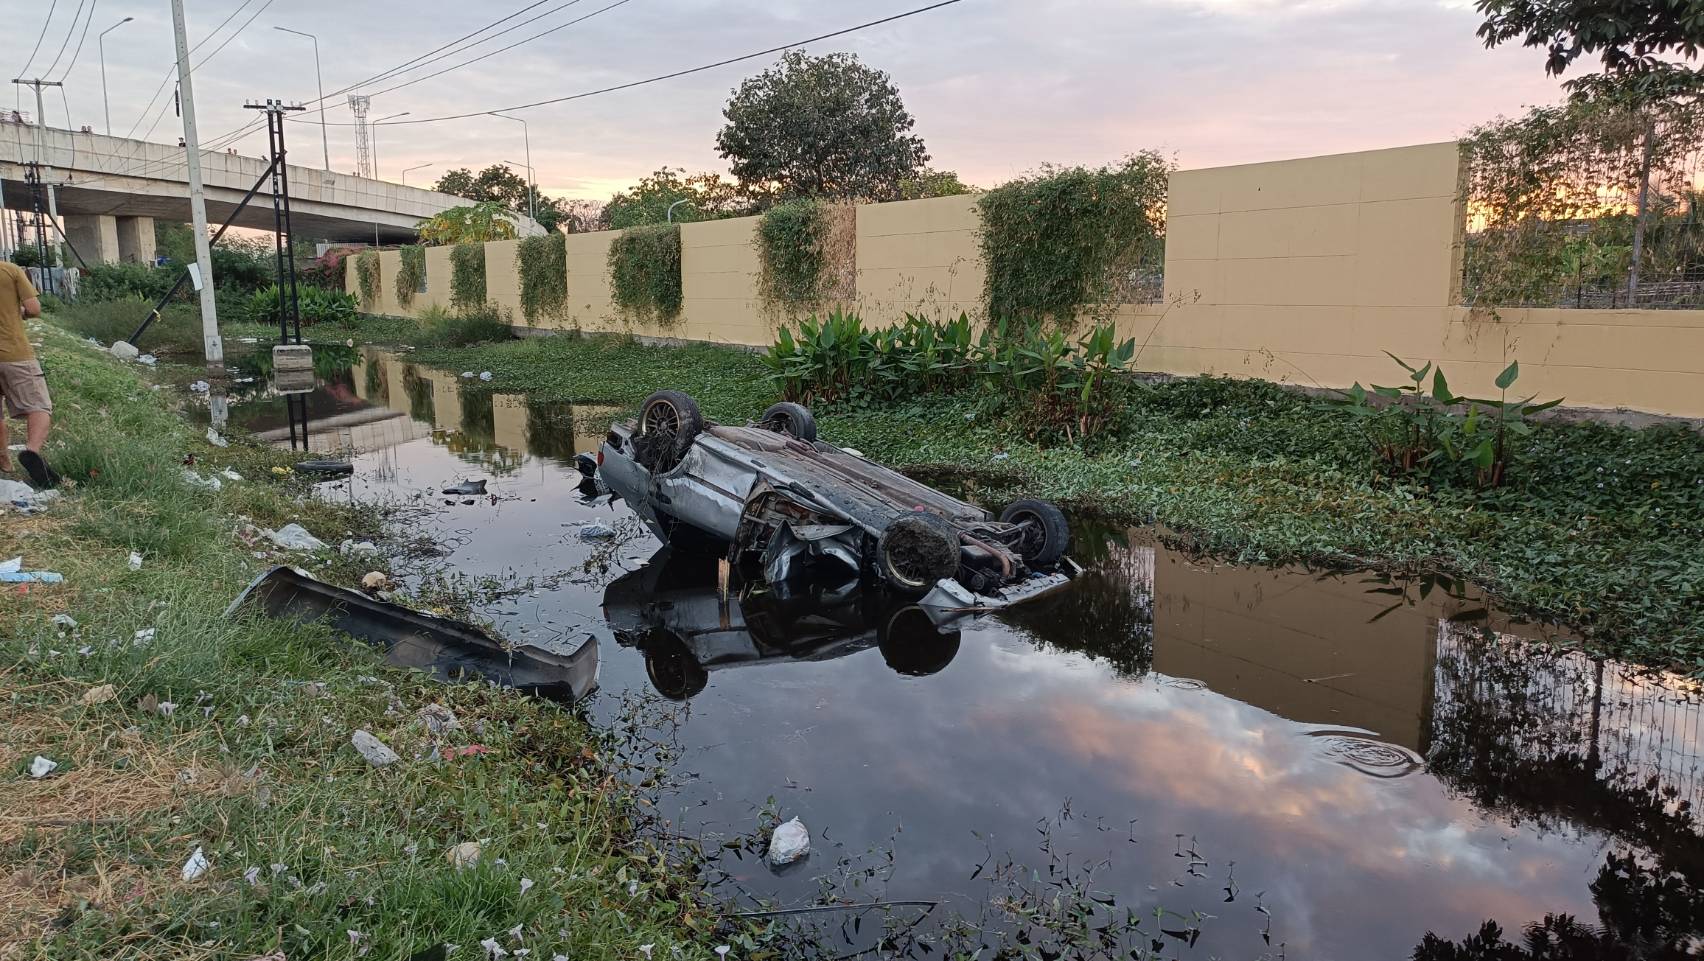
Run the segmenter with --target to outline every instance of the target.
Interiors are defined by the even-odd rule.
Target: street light
[[[525,146],[526,166],[529,171],[528,200],[528,217],[536,222],[536,179],[533,175],[533,168],[530,161],[530,129],[524,119],[493,111],[490,115],[511,120],[522,124]]]
[[[321,116],[322,138],[322,147],[324,154],[325,169],[329,172],[331,168],[329,160],[328,128],[326,124],[325,109],[325,96],[323,90],[323,82],[321,78],[320,65],[317,43],[317,35],[281,26],[274,26],[275,30],[310,38],[313,43],[317,85],[319,94],[319,108]]]
[[[103,94],[103,107],[105,114],[106,135],[110,137],[112,133],[110,119],[110,106],[108,102],[106,73],[104,63],[104,38],[106,34],[126,23],[130,22],[135,18],[128,16],[112,26],[101,32],[98,37],[98,46],[100,50],[100,60]]]
[[[386,116],[372,122],[371,143],[371,149],[373,169],[373,176],[375,180],[379,180],[379,164],[377,156],[377,126],[386,121],[409,115],[410,111],[405,111]]]
[[[406,177],[407,173],[416,170],[422,169],[433,166],[432,162],[422,164],[404,169],[401,174],[401,179],[402,185],[406,186]]]

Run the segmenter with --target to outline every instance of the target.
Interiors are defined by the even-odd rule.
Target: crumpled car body
[[[1030,527],[993,518],[988,512],[851,452],[814,439],[814,420],[807,439],[791,435],[762,420],[744,427],[703,422],[684,440],[646,430],[642,419],[613,425],[597,455],[597,478],[626,502],[665,544],[723,550],[731,560],[758,569],[763,580],[778,585],[823,566],[877,580],[889,590],[944,610],[989,610],[1028,600],[1064,586],[1076,569],[1063,554],[1064,518],[1051,505],[1023,501],[1051,513]],[[1055,543],[1043,543],[1050,530]]]

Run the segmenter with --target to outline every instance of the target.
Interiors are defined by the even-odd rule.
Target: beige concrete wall
[[[1495,376],[1513,360],[1521,361],[1520,390],[1581,407],[1624,408],[1704,418],[1704,311],[1512,310],[1495,317],[1471,315],[1457,304],[1461,216],[1458,202],[1459,152],[1453,142],[1279,162],[1178,172],[1171,182],[1164,304],[1122,306],[1113,314],[1121,332],[1142,344],[1138,369],[1186,376],[1206,373],[1327,387],[1396,380],[1402,375],[1385,350],[1412,361],[1443,363],[1460,393],[1491,394]],[[542,321],[550,327],[762,346],[771,342],[777,324],[798,319],[761,301],[754,217],[682,226],[684,312],[672,325],[640,322],[614,308],[606,261],[617,231],[567,237],[568,307],[563,318]],[[896,322],[909,312],[947,319],[962,312],[982,320],[985,273],[978,251],[976,199],[969,196],[862,206],[856,210],[856,308],[871,326]],[[487,244],[488,297],[522,323],[514,240]],[[412,314],[426,304],[448,302],[448,248],[428,251],[429,292],[403,312],[390,286],[399,255],[382,255],[382,311]]]
[[[964,312],[979,320],[986,316],[983,294],[985,275],[978,244],[979,218],[974,195],[861,206],[857,210],[857,309],[866,320],[878,327],[903,320],[908,312],[939,319],[952,319]]]

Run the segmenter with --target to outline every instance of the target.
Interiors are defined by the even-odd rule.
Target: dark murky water
[[[1512,939],[1550,914],[1646,935],[1704,931],[1704,833],[1695,814],[1704,797],[1704,707],[1684,681],[1536,649],[1537,630],[1514,626],[1443,586],[1202,563],[1157,544],[1142,531],[1083,530],[1076,556],[1091,573],[1061,596],[919,642],[902,617],[851,592],[723,602],[715,568],[661,556],[643,533],[602,547],[579,539],[578,524],[596,519],[628,532],[625,508],[582,504],[571,456],[593,446],[611,412],[530,404],[521,397],[463,398],[457,377],[372,353],[329,375],[312,400],[314,450],[358,447],[357,472],[334,496],[414,497],[434,507],[419,529],[451,546],[456,570],[546,585],[491,602],[484,612],[513,640],[570,646],[591,635],[602,648],[602,691],[588,707],[595,718],[612,716],[626,691],[658,692],[688,704],[677,730],[682,786],[663,801],[677,832],[714,838],[751,831],[770,797],[782,818],[800,816],[812,830],[814,851],[806,868],[773,873],[758,858],[724,859],[730,895],[814,904],[820,877],[870,867],[876,874],[847,897],[942,900],[971,915],[990,892],[977,866],[1007,856],[1047,871],[1099,863],[1092,887],[1140,910],[1177,913],[1154,928],[1199,929],[1198,941],[1162,937],[1168,957],[1409,958],[1428,931],[1459,941],[1495,918]],[[283,404],[258,398],[233,408],[234,421],[262,431],[283,428]],[[468,477],[487,477],[496,499],[446,503],[438,488]]]

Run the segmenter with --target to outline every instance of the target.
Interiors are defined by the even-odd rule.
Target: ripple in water
[[[1421,771],[1425,764],[1420,756],[1403,747],[1374,739],[1366,732],[1325,729],[1306,732],[1306,736],[1316,739],[1323,754],[1332,760],[1366,775],[1383,779],[1402,778]]]

